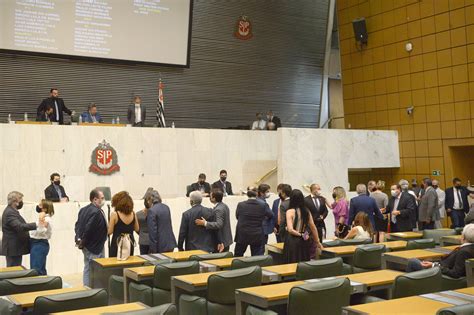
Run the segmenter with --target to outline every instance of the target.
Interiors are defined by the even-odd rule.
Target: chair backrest
[[[34,304],[34,314],[44,314],[89,308],[105,306],[108,305],[108,295],[106,289],[91,289],[93,290],[88,290],[41,296],[36,298]]]
[[[0,275],[0,280],[9,279],[21,278],[26,277],[31,277],[38,276],[38,272],[34,269],[30,269],[26,270],[14,271],[1,272]]]
[[[427,269],[404,274],[396,277],[393,285],[392,292],[392,298],[399,298],[435,292],[441,291],[442,283],[442,276],[441,271],[439,267]]]
[[[191,255],[188,260],[193,261],[199,261],[215,259],[228,258],[234,257],[232,252],[223,252],[221,253],[202,254],[198,255]]]
[[[263,255],[259,256],[245,257],[234,258],[231,264],[231,269],[238,269],[245,268],[253,266],[259,266],[261,267],[273,265],[273,260],[272,256],[268,255]]]
[[[241,288],[257,286],[261,285],[262,271],[260,266],[253,266],[251,267],[223,272],[211,275],[208,279],[208,293],[207,300],[213,303],[224,304],[235,304],[235,290]]]
[[[159,306],[153,307],[148,308],[140,310],[132,311],[116,312],[104,313],[101,315],[117,315],[121,314],[134,315],[178,315],[177,309],[175,305],[170,303],[166,304],[164,304]]]
[[[454,229],[456,235],[461,235],[463,230],[463,227],[457,227],[455,228]]]
[[[470,303],[470,304],[459,305],[445,308],[439,310],[436,314],[437,315],[470,315],[474,314],[474,303]]]
[[[341,242],[341,246],[350,245],[358,245],[369,244],[373,243],[373,240],[371,239],[342,239]]]
[[[368,245],[362,245],[357,248],[354,254],[353,261],[353,266],[358,268],[369,269],[381,269],[381,258],[382,254],[386,251],[385,245],[381,244],[370,244]]]
[[[343,263],[342,258],[338,257],[337,258],[314,260],[303,262],[298,263],[296,273],[296,280],[303,280],[319,278],[329,277],[341,275],[343,270]]]
[[[171,290],[171,277],[176,276],[190,274],[199,273],[199,262],[195,261],[187,261],[185,262],[181,262],[166,264],[160,264],[155,266],[153,283],[154,287],[169,291]]]
[[[423,230],[423,239],[433,239],[436,244],[438,245],[440,244],[440,240],[442,236],[456,235],[456,231],[453,229],[446,229],[441,229]]]
[[[112,198],[111,190],[110,187],[104,186],[102,187],[95,187],[104,194],[104,198],[106,201],[110,201]]]
[[[429,238],[428,239],[424,239],[410,240],[407,242],[406,250],[419,249],[433,248],[437,245],[436,244],[434,240],[435,239]]]
[[[0,281],[0,295],[5,295],[38,291],[58,289],[62,288],[62,278],[55,276],[49,276],[45,277],[18,278],[14,279],[5,279]]]
[[[323,242],[323,246],[326,247],[332,247],[343,246],[343,242],[341,240],[337,239],[335,240],[327,241]]]
[[[288,314],[311,315],[342,314],[342,307],[349,305],[350,300],[351,288],[349,279],[345,278],[337,278],[339,279],[324,280],[293,287],[290,292],[288,306]]]

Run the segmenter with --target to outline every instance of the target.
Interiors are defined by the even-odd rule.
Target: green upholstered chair
[[[360,245],[369,244],[373,243],[372,239],[368,238],[370,239],[341,239],[341,245],[339,246],[352,245]]]
[[[324,247],[332,247],[343,246],[343,244],[341,240],[339,239],[335,239],[337,240],[324,241],[323,244]]]
[[[15,279],[5,279],[0,281],[0,295],[5,295],[21,293],[47,290],[58,289],[62,288],[62,278],[55,276],[47,276],[45,277],[17,278]]]
[[[205,254],[195,255],[191,255],[188,260],[193,261],[200,261],[216,259],[229,258],[233,257],[233,253],[231,252],[224,252],[222,253],[217,253]]]
[[[270,310],[264,310],[254,306],[252,306],[251,305],[247,307],[245,315],[277,315],[279,314],[275,312]]]
[[[430,248],[434,248],[436,245],[435,240],[431,238],[426,238],[428,239],[424,239],[410,240],[408,241],[405,250],[422,249]]]
[[[33,307],[33,314],[38,315],[74,310],[104,306],[108,305],[108,295],[106,289],[94,289],[82,291],[72,292],[41,296],[36,298]]]
[[[463,230],[463,227],[457,227],[455,228],[454,229],[456,235],[461,235]]]
[[[474,303],[469,303],[471,304],[468,304],[453,306],[441,309],[435,314],[437,315],[470,315],[474,314]]]
[[[369,244],[367,245],[362,245],[357,248],[353,256],[353,260],[352,265],[353,273],[358,273],[372,271],[381,269],[381,258],[382,254],[386,251],[385,245],[381,244]]]
[[[343,263],[342,258],[338,257],[337,258],[317,260],[313,260],[305,262],[298,263],[296,271],[296,280],[303,280],[329,277],[341,275],[343,271]]]
[[[273,260],[272,256],[268,255],[260,255],[262,256],[242,257],[236,258],[232,260],[231,267],[232,270],[250,267],[255,266],[259,266],[261,267],[273,265]]]
[[[169,303],[171,302],[171,277],[182,275],[199,273],[199,261],[187,261],[185,262],[180,262],[168,264],[164,264],[156,265],[154,270],[153,285],[152,287],[143,284],[131,283],[129,286],[130,302],[141,302],[150,306],[156,306]]]
[[[464,288],[468,287],[467,286],[467,278],[465,277],[457,278],[453,278],[446,275],[442,275],[442,291],[450,290],[454,290]]]
[[[29,269],[27,270],[12,271],[2,272],[0,274],[0,281],[6,279],[11,279],[27,277],[31,277],[38,276],[38,274],[36,270],[32,269]]]
[[[440,244],[441,237],[446,236],[452,235],[456,235],[456,231],[453,229],[441,229],[423,230],[423,239],[433,239],[437,246],[438,245]]]
[[[207,298],[185,295],[180,295],[179,306],[180,314],[207,314],[211,315],[230,314],[235,314],[235,290],[247,287],[252,287],[261,285],[262,272],[260,266],[253,266],[245,268],[223,272],[211,275],[208,280]]]
[[[175,305],[170,303],[166,304],[165,304],[158,306],[149,308],[141,310],[131,311],[109,313],[105,313],[101,315],[117,315],[121,314],[134,315],[178,315],[177,309]]]
[[[392,287],[392,298],[399,298],[430,293],[435,292],[441,291],[442,278],[441,271],[439,267],[433,267],[435,268],[426,269],[409,273],[404,274],[396,277],[394,283]]]
[[[16,305],[12,302],[6,299],[0,299],[0,314],[5,315],[17,315],[22,313],[22,309],[21,306],[18,306]]]

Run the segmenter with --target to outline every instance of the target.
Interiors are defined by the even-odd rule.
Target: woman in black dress
[[[113,236],[110,247],[109,257],[117,257],[118,248],[117,239],[123,234],[129,234],[133,244],[134,244],[134,231],[138,233],[139,229],[138,221],[133,210],[133,201],[128,192],[123,191],[114,195],[112,199],[112,207],[114,207],[115,211],[111,213],[108,230],[108,234]],[[134,249],[132,245],[130,255],[131,257],[133,254]]]
[[[305,207],[304,196],[300,190],[295,189],[291,192],[289,210],[286,211],[287,229],[287,237],[286,237],[283,251],[283,255],[286,263],[293,263],[310,260],[310,253],[311,245],[321,249],[323,248],[319,239],[315,224],[309,210]]]

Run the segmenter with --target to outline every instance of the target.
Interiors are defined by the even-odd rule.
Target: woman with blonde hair
[[[112,235],[112,239],[110,248],[109,257],[117,257],[118,249],[118,243],[119,238],[128,233],[133,245],[134,243],[134,236],[133,232],[139,232],[139,225],[133,210],[133,201],[128,192],[122,191],[115,194],[112,199],[112,206],[115,211],[111,213],[108,229],[108,234]],[[132,245],[130,251],[130,256],[134,255],[133,254],[134,249]]]
[[[377,180],[375,187],[375,191],[370,193],[370,197],[374,199],[383,216],[383,220],[377,217],[374,218],[375,220],[376,242],[384,241],[385,235],[388,229],[389,220],[388,219],[388,215],[386,212],[386,208],[388,204],[388,198],[387,194],[382,191],[385,189],[385,182],[381,180]]]
[[[37,229],[29,232],[31,241],[30,244],[30,268],[36,270],[39,275],[47,275],[46,266],[47,255],[50,249],[49,240],[52,234],[52,228],[51,219],[54,214],[54,207],[51,201],[44,199],[37,205],[36,210],[39,214],[37,226]]]
[[[371,223],[367,214],[367,213],[361,211],[357,213],[354,220],[352,229],[349,232],[345,239],[371,239],[373,234],[373,231]]]
[[[335,220],[336,230],[335,229],[336,236],[340,237],[344,237],[346,234],[348,229],[347,227],[347,223],[349,211],[348,202],[346,198],[346,193],[343,187],[338,186],[333,189],[333,192],[332,196],[335,202],[331,206]]]

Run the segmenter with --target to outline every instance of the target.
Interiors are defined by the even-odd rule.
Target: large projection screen
[[[127,61],[165,64],[183,66],[189,66],[189,59],[192,5],[192,0],[0,0],[0,50],[54,55],[63,57],[67,56]]]

